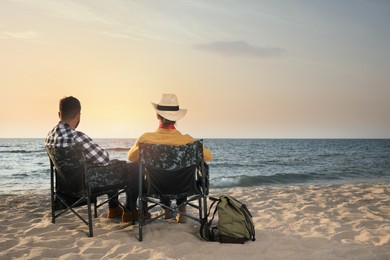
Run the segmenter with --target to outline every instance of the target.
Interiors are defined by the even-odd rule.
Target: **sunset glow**
[[[181,106],[189,111],[186,117],[178,123],[178,129],[195,137],[210,138],[276,138],[390,138],[390,53],[388,49],[390,42],[390,2],[377,0],[343,1],[183,1],[176,0],[160,1],[74,1],[50,0],[44,1],[6,0],[0,2],[0,85],[1,89],[0,116],[1,123],[0,137],[44,137],[57,122],[58,102],[62,97],[72,95],[78,98],[82,105],[82,119],[79,129],[94,138],[105,137],[136,137],[146,131],[154,131],[158,123],[151,102],[158,102],[162,93],[176,93]]]

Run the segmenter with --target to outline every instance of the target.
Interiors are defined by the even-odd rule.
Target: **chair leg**
[[[207,204],[207,196],[203,196],[205,197],[202,197],[203,203],[203,218],[206,218],[207,214],[207,209],[208,211]]]
[[[56,219],[55,215],[55,211],[54,198],[54,194],[51,194],[51,211],[52,221],[50,222],[55,223],[55,217]]]
[[[94,202],[94,218],[97,218],[97,197]]]
[[[132,219],[131,224],[134,225],[135,225],[135,218],[139,216],[136,216],[136,206],[137,196],[135,196],[131,195],[130,197],[131,205],[130,203],[131,219]]]
[[[200,198],[198,199],[199,207],[199,219],[201,220],[203,218],[202,215],[203,212],[202,211],[203,207],[202,202],[202,198]]]
[[[138,215],[139,213],[139,220],[138,218],[139,224],[139,230],[138,239],[139,241],[143,241],[143,233],[142,235],[144,220],[144,216],[143,212],[144,212],[143,206],[143,202],[141,198],[139,198],[139,210]]]
[[[138,240],[142,242],[143,240],[142,229],[143,229],[142,225],[139,225],[139,233]]]
[[[87,195],[87,199],[88,215],[88,219],[89,233],[89,237],[93,237],[93,233],[92,218],[91,201],[90,197],[88,196]]]
[[[139,241],[143,241],[143,233],[142,235],[144,220],[143,211],[144,213],[143,205],[144,207],[142,198],[143,194],[143,167],[142,163],[139,164],[138,173],[138,203],[139,209],[138,213],[139,217],[138,216],[139,226],[139,230],[138,239]]]
[[[51,191],[51,207],[52,223],[55,223],[55,209],[54,200],[55,196],[54,187],[54,168],[53,164],[50,159],[50,175],[51,183],[50,187]]]

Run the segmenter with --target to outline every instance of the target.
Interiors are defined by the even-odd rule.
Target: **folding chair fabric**
[[[122,170],[120,164],[101,167],[102,166],[91,166],[87,164],[80,145],[65,147],[45,147],[50,160],[51,191],[52,219],[52,223],[55,223],[55,219],[66,212],[70,211],[83,221],[89,228],[89,236],[93,237],[92,218],[92,212],[91,205],[94,204],[94,217],[97,218],[97,208],[107,203],[111,198],[124,192],[130,180],[122,178],[123,174],[115,174],[115,172]],[[88,214],[88,218],[83,217],[73,208],[87,205]],[[115,193],[111,197],[97,205],[97,197],[104,195],[110,192]],[[56,213],[59,209],[60,213]]]
[[[203,161],[203,145],[201,141],[197,141],[195,142],[179,146],[166,145],[156,144],[142,143],[139,145],[140,161],[144,166],[156,169],[161,169],[169,171],[177,169],[180,169],[195,165]]]
[[[147,191],[145,195],[155,197],[164,197],[172,199],[188,196],[199,193],[199,190],[197,189],[195,175],[196,166],[190,166],[177,171],[168,171],[159,169],[159,170],[148,168],[146,174],[148,180],[147,185]],[[177,184],[180,183],[180,185]]]
[[[139,143],[140,162],[139,193],[142,194],[139,198],[139,231],[138,238],[141,242],[143,239],[142,231],[144,226],[163,216],[161,213],[156,217],[149,220],[144,220],[144,213],[141,209],[145,203],[150,203],[148,208],[150,209],[158,205],[162,207],[184,215],[199,222],[207,214],[207,180],[205,172],[205,164],[203,158],[203,142],[199,140],[192,143],[179,146],[143,143]],[[177,207],[167,207],[158,201],[162,198],[177,199],[188,196],[186,204],[198,210],[199,216],[192,216],[186,213],[179,212]],[[144,183],[146,187],[143,187]]]

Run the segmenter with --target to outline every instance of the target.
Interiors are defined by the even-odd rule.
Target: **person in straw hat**
[[[188,110],[180,108],[176,94],[163,94],[159,103],[152,103],[157,115],[157,119],[159,120],[159,128],[154,132],[149,132],[145,133],[139,137],[131,148],[128,153],[128,160],[135,162],[139,160],[139,143],[165,144],[168,145],[182,145],[194,142],[196,139],[187,134],[183,134],[176,129],[175,126],[176,122],[184,117]],[[204,147],[204,157],[205,161],[210,161],[212,158],[212,154],[210,150]],[[186,223],[186,217],[179,214],[175,218],[178,223]],[[164,218],[172,218],[173,216],[171,211],[164,209]],[[176,204],[180,205],[188,199],[185,197],[177,199]],[[168,199],[162,199],[161,202],[169,207],[172,202]],[[179,206],[179,211],[185,212],[185,205]]]

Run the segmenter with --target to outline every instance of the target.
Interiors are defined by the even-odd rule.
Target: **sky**
[[[177,94],[181,108],[189,109],[186,117],[177,122],[177,130],[197,138],[390,138],[390,1],[384,0],[195,0],[138,0],[0,0],[0,86],[1,90],[0,115],[0,138],[44,138],[58,121],[58,101],[65,96],[76,96],[81,102],[82,108],[79,129],[93,138],[135,138],[143,133],[156,130],[158,123],[151,102],[158,103],[163,93]]]

